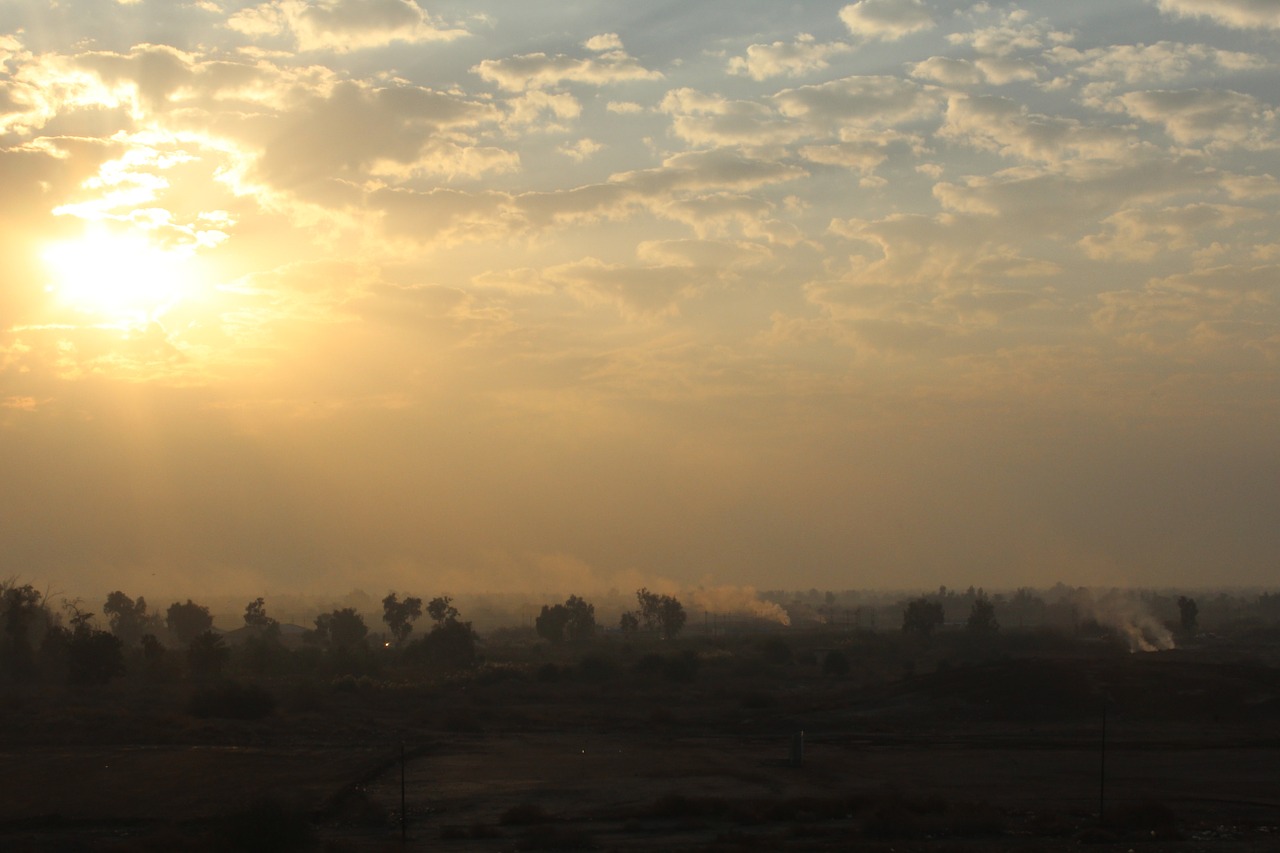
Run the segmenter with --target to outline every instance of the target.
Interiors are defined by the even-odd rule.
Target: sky
[[[817,589],[1036,586],[1276,586],[1280,562],[1280,8],[1276,0],[1126,0],[1117,3],[869,1],[417,2],[410,0],[0,0],[0,576],[74,592],[272,593],[286,590],[543,591],[713,587]]]

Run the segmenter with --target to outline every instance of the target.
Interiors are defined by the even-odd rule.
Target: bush
[[[187,711],[193,716],[203,718],[218,718],[248,720],[260,719],[274,712],[277,699],[268,691],[260,686],[232,681],[196,691],[188,702]]]
[[[666,680],[679,683],[689,683],[695,680],[699,667],[699,660],[695,651],[687,650],[681,654],[673,656],[666,660],[663,667],[663,675]]]
[[[306,812],[298,808],[288,806],[274,799],[256,801],[243,811],[226,817],[222,822],[218,833],[223,849],[253,853],[275,853],[311,849],[314,845],[313,832]]]
[[[508,808],[501,816],[500,824],[510,826],[521,826],[543,824],[553,820],[539,804],[528,802],[524,802]]]
[[[843,652],[837,649],[827,653],[824,658],[822,668],[824,675],[841,676],[847,675],[850,670],[850,663],[847,655]]]
[[[596,655],[587,655],[580,660],[578,668],[580,676],[588,682],[600,682],[610,680],[615,674],[615,664],[607,658]]]

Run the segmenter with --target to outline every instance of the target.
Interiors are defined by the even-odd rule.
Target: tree
[[[230,651],[221,636],[210,630],[205,630],[190,641],[187,651],[187,659],[191,672],[200,679],[218,678],[230,656]]]
[[[363,645],[368,629],[363,620],[353,607],[334,610],[316,617],[314,635],[323,643],[333,649],[341,651],[349,651]]]
[[[935,629],[944,623],[944,609],[940,602],[932,601],[923,596],[909,601],[904,612],[902,629],[904,633],[913,635],[926,639],[930,637]]]
[[[595,634],[597,625],[594,613],[594,605],[577,596],[571,595],[566,601],[564,605],[569,614],[566,629],[569,640],[575,642],[583,642],[592,638]]]
[[[574,642],[582,642],[590,639],[596,632],[596,623],[593,605],[576,595],[571,595],[564,603],[551,606],[543,606],[540,614],[535,621],[535,629],[539,636],[556,643],[567,639]]]
[[[3,632],[0,636],[0,671],[19,679],[26,679],[34,674],[34,653],[37,629],[40,622],[49,622],[43,595],[29,584],[19,586],[14,580],[0,582],[0,620],[3,624]]]
[[[456,621],[460,615],[458,609],[452,605],[452,599],[448,596],[442,596],[432,599],[427,606],[427,611],[429,615],[438,625],[447,622]]]
[[[629,611],[621,613],[619,628],[625,633],[635,633],[639,628],[639,616],[637,612],[633,611]]]
[[[1180,616],[1180,625],[1183,635],[1187,637],[1194,637],[1198,624],[1198,606],[1194,599],[1184,596],[1179,596],[1177,600]]]
[[[243,619],[246,626],[261,631],[274,631],[278,633],[279,627],[278,621],[267,614],[265,608],[265,601],[261,596],[246,605]]]
[[[684,627],[687,617],[682,605],[674,596],[654,594],[645,588],[641,588],[636,593],[639,606],[638,620],[648,630],[658,630],[663,639],[671,639]]]
[[[420,598],[414,597],[407,597],[402,601],[398,601],[397,594],[393,591],[386,596],[382,601],[384,613],[383,621],[387,623],[397,646],[402,645],[412,631],[414,622],[422,615],[422,602]]]
[[[213,621],[208,608],[194,603],[190,598],[185,604],[174,602],[166,612],[166,626],[180,645],[189,645],[196,637],[212,628]]]
[[[434,598],[427,606],[427,611],[435,623],[426,636],[412,644],[407,651],[410,658],[425,659],[432,664],[447,669],[463,668],[473,664],[477,656],[476,646],[477,638],[470,622],[461,621],[459,611],[453,606],[448,596]]]
[[[107,617],[110,631],[121,640],[122,644],[129,647],[137,645],[141,640],[142,635],[152,627],[153,619],[147,612],[147,604],[144,597],[139,596],[136,601],[117,589],[109,594],[103,607],[103,612]]]
[[[974,598],[969,616],[966,623],[966,629],[970,635],[978,637],[991,637],[999,631],[999,624],[995,617],[995,611],[993,603],[983,595]]]
[[[67,667],[68,679],[72,684],[85,685],[102,685],[124,672],[122,641],[109,632],[95,629],[90,624],[93,613],[79,610],[73,603],[71,609],[73,614],[70,620],[73,627],[67,649]]]
[[[264,598],[258,597],[246,605],[243,617],[248,633],[243,646],[243,657],[248,669],[261,674],[273,671],[283,656],[284,650],[281,640],[279,622],[266,613]]]
[[[552,606],[543,605],[540,613],[535,620],[535,630],[537,635],[553,643],[561,643],[564,639],[564,631],[570,615],[563,604],[557,604]]]

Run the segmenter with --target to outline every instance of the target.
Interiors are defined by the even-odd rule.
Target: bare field
[[[1036,850],[1259,851],[1280,849],[1280,676],[1255,654],[1068,655],[945,662],[919,656],[931,672],[890,677],[870,659],[847,676],[832,676],[803,661],[760,664],[748,640],[739,649],[690,641],[677,648],[592,650],[610,663],[583,668],[569,649],[552,650],[560,668],[493,662],[472,673],[426,678],[390,669],[356,684],[306,685],[308,698],[255,721],[194,719],[182,711],[188,686],[118,683],[94,692],[33,691],[6,699],[6,731],[15,736],[0,748],[0,848],[7,850],[393,850],[401,843],[401,743],[404,747],[405,848],[428,850]],[[701,663],[670,678],[637,663],[645,653]],[[287,677],[266,682],[283,697],[298,691]],[[795,736],[804,731],[803,761],[793,762]],[[1108,720],[1104,771],[1102,729],[1104,706]],[[1107,821],[1098,820],[1100,796],[1106,799]]]

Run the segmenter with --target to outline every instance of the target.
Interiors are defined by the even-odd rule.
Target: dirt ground
[[[94,695],[50,692],[6,698],[0,757],[0,848],[6,851],[263,850],[794,850],[947,851],[1092,849],[1102,851],[1280,851],[1280,676],[1270,663],[1196,657],[1009,659],[890,678],[855,674],[834,678],[806,665],[743,666],[714,648],[694,677],[640,676],[625,656],[610,670],[584,675],[567,665],[553,681],[515,666],[424,685],[388,679],[329,691],[304,708],[285,706],[261,721],[194,720],[182,712],[183,687],[117,684]],[[792,760],[803,731],[802,762]],[[401,744],[405,810],[401,812]]]

